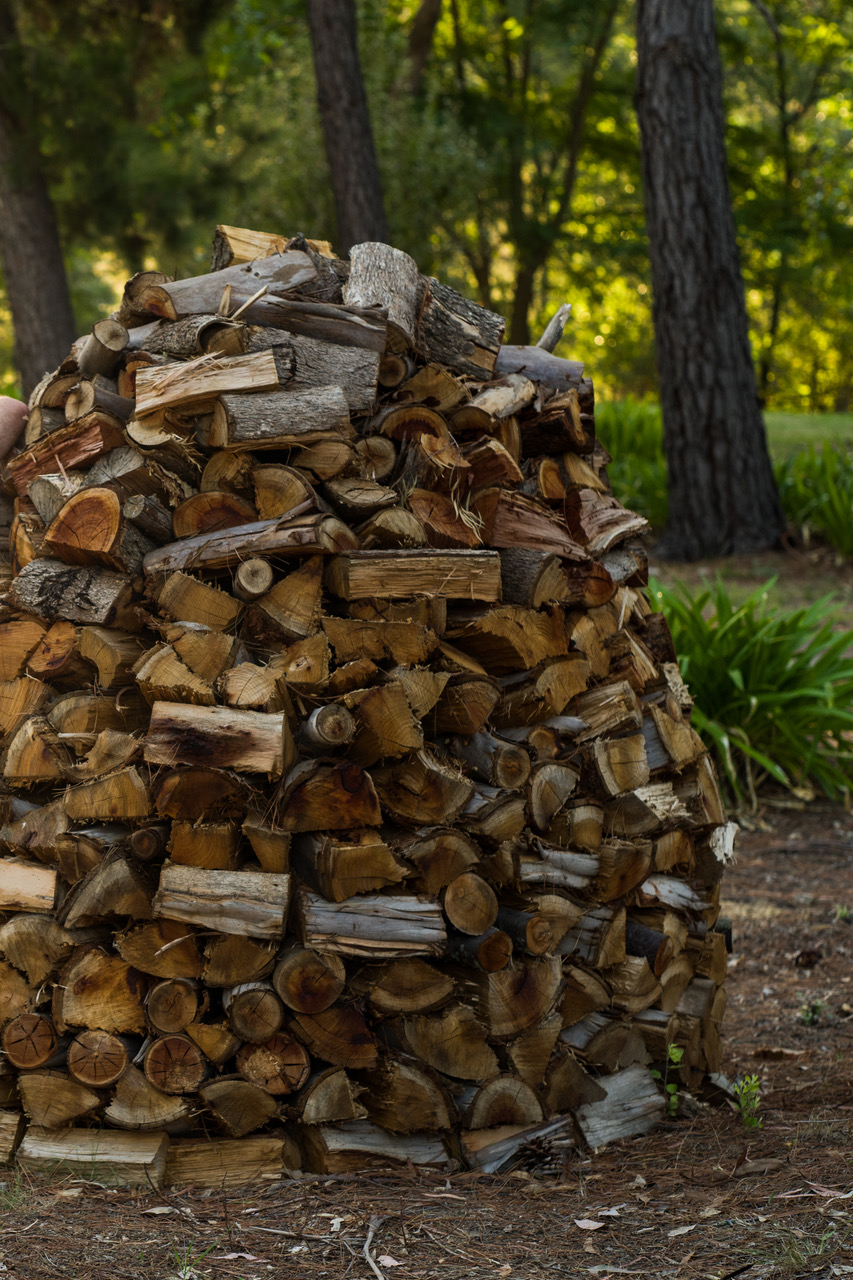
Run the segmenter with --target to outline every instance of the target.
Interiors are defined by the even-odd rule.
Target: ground
[[[748,1128],[734,1106],[695,1106],[682,1097],[680,1114],[646,1137],[621,1142],[598,1154],[570,1152],[555,1172],[540,1177],[523,1168],[503,1176],[423,1173],[410,1169],[328,1178],[307,1175],[250,1189],[136,1194],[68,1180],[39,1185],[8,1169],[0,1194],[0,1272],[15,1280],[373,1280],[532,1280],[539,1277],[653,1277],[657,1280],[764,1280],[853,1276],[853,813],[814,804],[801,810],[768,807],[752,817],[740,840],[738,861],[725,878],[723,912],[734,920],[722,1069],[730,1079],[757,1077],[760,1127]],[[775,556],[726,563],[726,581],[749,588],[778,573],[785,605],[801,604],[833,587],[841,594],[842,625],[850,623],[853,575],[823,558]],[[677,566],[661,566],[665,581],[684,575]]]

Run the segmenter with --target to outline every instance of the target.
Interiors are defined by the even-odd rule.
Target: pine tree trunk
[[[712,0],[700,0],[690,5],[673,5],[664,0],[639,0],[637,7],[638,70],[636,107],[641,130],[646,209],[654,295],[654,322],[670,492],[669,521],[659,553],[687,560],[767,548],[777,541],[784,527],[757,396],[725,159],[721,78]]]
[[[47,370],[53,368],[64,359],[75,336],[75,327],[54,211],[46,184],[20,123],[0,107],[0,258],[15,335],[15,361],[26,396]]]
[[[317,97],[336,208],[339,250],[347,254],[352,245],[368,241],[389,241],[380,176],[374,145],[368,105],[358,55],[356,14],[353,0],[309,0],[308,15],[317,88]]]

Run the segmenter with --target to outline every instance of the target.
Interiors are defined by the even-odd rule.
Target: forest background
[[[534,340],[559,302],[572,301],[573,317],[562,351],[585,360],[600,399],[656,397],[650,281],[641,186],[639,139],[633,104],[636,57],[632,3],[596,0],[363,0],[359,7],[360,48],[392,242],[410,253],[426,273],[434,273],[508,316],[511,341]],[[186,276],[207,270],[212,229],[219,222],[335,240],[334,207],[317,106],[305,6],[289,0],[80,0],[72,21],[60,0],[0,1],[4,45],[0,77],[0,109],[7,125],[27,132],[27,166],[43,175],[58,222],[79,333],[112,309],[124,278],[147,265]],[[718,0],[716,11],[724,74],[729,168],[759,392],[771,409],[844,412],[850,408],[853,373],[853,105],[853,10],[842,0]],[[0,392],[17,390],[8,307],[3,299]]]

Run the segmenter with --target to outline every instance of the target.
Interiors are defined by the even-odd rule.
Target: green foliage
[[[761,1129],[764,1120],[758,1115],[761,1105],[761,1088],[759,1076],[753,1074],[742,1078],[735,1082],[734,1087],[736,1103],[740,1116],[743,1129],[747,1132]]]
[[[679,1108],[678,1084],[668,1079],[670,1067],[677,1068],[681,1065],[684,1054],[684,1049],[674,1044],[669,1044],[667,1050],[667,1060],[663,1072],[656,1068],[649,1068],[652,1078],[663,1083],[667,1112],[670,1117],[676,1117]]]
[[[816,1000],[804,1003],[800,1008],[798,1016],[800,1021],[805,1025],[810,1026],[816,1025],[820,1020],[826,1009],[824,1002],[817,998]]]
[[[607,470],[614,495],[628,508],[645,516],[654,530],[661,531],[666,523],[668,509],[666,464],[663,452],[663,433],[661,413],[658,405],[638,401],[630,397],[621,401],[600,403],[596,410],[596,432],[613,459]]]
[[[853,557],[853,451],[826,440],[820,449],[810,446],[808,450],[785,459],[776,466],[776,478],[786,518],[801,530],[806,541],[815,535],[833,547],[841,560]]]
[[[850,792],[853,757],[849,739],[853,726],[853,659],[848,654],[849,632],[835,630],[832,597],[825,597],[807,608],[771,613],[766,604],[773,579],[736,607],[720,579],[694,599],[682,584],[674,592],[653,581],[652,599],[667,615],[681,669],[696,703],[692,722],[715,756],[736,803],[754,802],[759,785],[769,779],[799,794],[811,796],[815,787],[837,800]]]

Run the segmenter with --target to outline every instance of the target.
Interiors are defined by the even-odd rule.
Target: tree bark
[[[654,297],[654,322],[670,492],[669,520],[659,552],[685,560],[758,550],[774,545],[785,528],[760,413],[750,350],[743,287],[726,171],[720,61],[716,44],[712,0],[676,7],[663,0],[640,0],[637,7],[638,72],[636,106],[642,139],[643,171]]]
[[[46,370],[53,368],[64,359],[75,337],[75,326],[56,220],[46,181],[33,157],[35,150],[22,123],[0,105],[0,259],[15,332],[15,362],[23,384],[24,396],[28,396]],[[4,59],[10,50],[3,49]]]
[[[308,0],[308,16],[317,88],[317,97],[336,208],[339,248],[346,254],[354,244],[370,241],[388,242],[389,235],[367,101],[358,54],[356,13],[353,0]]]

